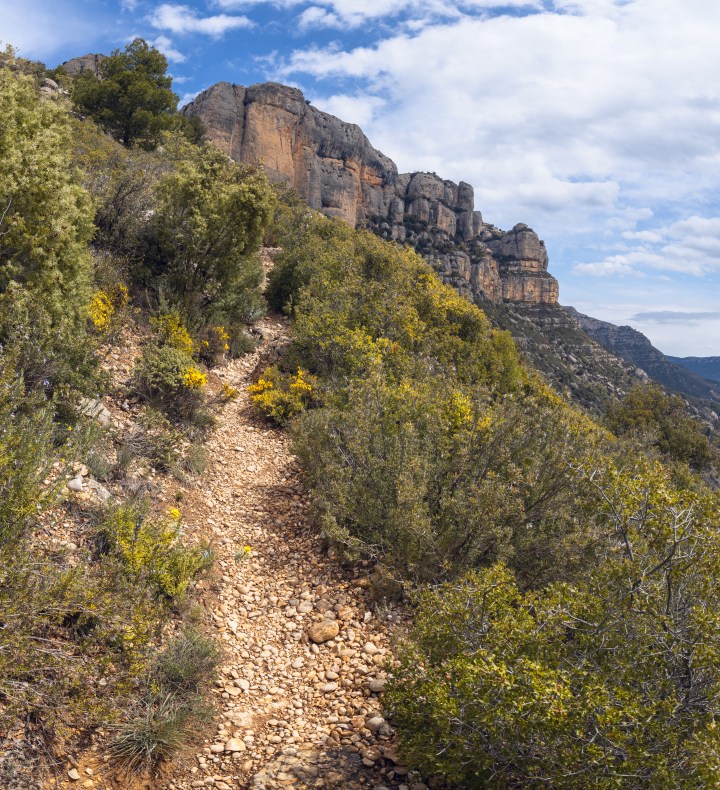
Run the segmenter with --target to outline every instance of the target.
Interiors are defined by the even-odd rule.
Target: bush
[[[264,272],[258,254],[265,228],[270,220],[274,204],[274,196],[264,171],[236,164],[211,145],[196,147],[175,139],[165,146],[168,165],[172,168],[157,184],[155,210],[146,230],[144,262],[134,270],[136,281],[178,309],[194,328],[254,322],[264,311],[264,301],[260,292]]]
[[[17,349],[24,378],[29,388],[41,385],[50,396],[73,387],[87,393],[93,389],[95,361],[86,335],[87,309],[91,294],[92,264],[87,246],[92,234],[92,205],[88,194],[80,185],[70,159],[71,144],[70,127],[66,112],[53,102],[41,100],[32,80],[15,69],[13,56],[7,51],[0,64],[0,347]]]
[[[180,417],[189,417],[197,411],[203,402],[202,391],[207,381],[207,377],[195,367],[194,360],[186,352],[173,347],[151,343],[144,348],[134,373],[134,382],[138,392],[149,401]]]
[[[214,641],[193,630],[189,630],[175,637],[157,657],[151,670],[151,683],[155,684],[162,690],[175,696],[187,697],[200,692],[203,687],[207,686],[219,661],[219,651]]]
[[[201,571],[209,567],[213,561],[213,555],[208,546],[187,547],[182,544],[180,527],[178,521],[145,518],[132,508],[119,507],[109,513],[100,530],[104,540],[118,556],[131,574],[146,578],[159,594],[168,598],[176,598],[184,593],[192,579]]]
[[[579,484],[598,489],[605,501],[599,508],[607,536],[599,562],[572,585],[555,583],[540,591],[523,593],[513,574],[500,564],[421,594],[411,635],[405,642],[386,701],[401,735],[402,748],[411,765],[428,774],[441,773],[462,786],[645,787],[714,786],[720,777],[715,722],[719,714],[720,602],[717,497],[673,489],[669,474],[657,464],[625,462],[625,467],[610,464],[586,468]]]
[[[714,459],[710,443],[700,424],[689,416],[680,396],[666,394],[658,384],[635,386],[625,397],[622,402],[612,404],[608,411],[607,421],[609,428],[619,435],[629,434],[639,436],[648,444],[657,447],[660,452],[672,459],[701,470],[709,467]]]
[[[278,368],[274,366],[267,369],[257,383],[248,387],[252,402],[262,411],[264,415],[279,425],[285,425],[311,405],[316,398],[317,379],[299,367],[296,374],[282,374]]]

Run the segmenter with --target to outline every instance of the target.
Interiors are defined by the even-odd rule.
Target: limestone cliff
[[[210,87],[182,110],[187,116],[199,116],[207,130],[208,138],[235,161],[263,165],[272,179],[288,181],[313,208],[357,226],[367,227],[384,238],[410,244],[428,259],[444,280],[472,299],[529,304],[557,304],[558,283],[547,271],[548,259],[544,244],[531,229],[521,223],[507,233],[483,222],[481,213],[474,210],[474,193],[469,183],[448,181],[429,173],[399,174],[395,163],[374,148],[357,125],[346,123],[311,106],[297,89],[273,83],[245,87],[223,82]]]

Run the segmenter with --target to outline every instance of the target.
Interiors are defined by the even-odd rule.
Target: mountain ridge
[[[529,226],[519,223],[507,233],[483,221],[481,212],[474,209],[474,189],[466,182],[455,183],[431,173],[399,173],[394,162],[372,146],[360,127],[339,119],[312,106],[298,89],[270,82],[247,87],[221,82],[206,89],[180,111],[188,117],[198,116],[206,128],[208,139],[236,161],[262,165],[273,180],[289,182],[310,207],[360,228],[365,226],[383,238],[411,245],[431,263],[443,280],[471,299],[530,304],[556,304],[558,300],[558,281],[548,273],[548,255],[544,244]]]

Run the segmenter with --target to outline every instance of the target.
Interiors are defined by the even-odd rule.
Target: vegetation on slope
[[[150,467],[184,476],[202,465],[197,442],[212,421],[207,370],[229,355],[253,347],[244,326],[261,312],[259,245],[274,208],[274,196],[263,173],[233,165],[207,145],[190,143],[182,132],[159,133],[179,126],[163,57],[142,41],[106,60],[103,82],[76,84],[75,99],[85,101],[93,88],[101,123],[120,138],[117,143],[90,120],[75,117],[62,93],[37,90],[44,69],[17,59],[9,48],[0,59],[0,733],[0,785],[17,786],[30,781],[34,756],[70,749],[104,728],[113,734],[110,755],[126,768],[156,766],[190,737],[206,711],[204,688],[218,655],[214,645],[183,622],[194,577],[213,561],[209,547],[185,540],[179,509],[162,510],[135,495]],[[135,333],[146,338],[130,387],[113,394],[137,402],[138,422],[128,431],[87,417],[103,410],[99,400],[109,383],[100,368],[100,349]],[[137,86],[144,69],[170,98],[160,106]],[[139,100],[130,130],[109,116],[126,100]],[[74,474],[77,492],[91,474],[102,498],[79,498],[65,485]],[[68,524],[80,535],[80,546],[61,539]]]
[[[428,775],[440,774],[462,787],[548,784],[567,787],[704,785],[718,781],[716,720],[720,687],[718,498],[687,465],[705,459],[702,432],[682,415],[666,411],[653,390],[642,390],[616,409],[613,427],[629,436],[619,440],[556,395],[522,365],[509,335],[492,329],[482,313],[439,282],[416,255],[322,217],[303,215],[286,239],[271,278],[270,300],[292,312],[295,337],[279,369],[252,388],[257,404],[269,414],[276,403],[293,403],[296,447],[312,486],[319,521],[327,536],[351,555],[373,558],[380,576],[404,587],[416,604],[416,623],[404,640],[387,703],[410,763]],[[297,398],[298,382],[312,378],[311,397]],[[655,455],[658,451],[673,462],[668,468]]]

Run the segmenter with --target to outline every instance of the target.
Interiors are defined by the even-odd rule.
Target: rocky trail
[[[259,326],[264,341],[256,353],[235,361],[219,372],[222,380],[239,391],[238,399],[225,407],[207,446],[210,462],[201,480],[181,505],[188,534],[210,537],[217,551],[216,578],[202,584],[202,602],[224,654],[214,689],[218,714],[196,754],[152,785],[172,790],[203,787],[228,788],[402,788],[408,771],[396,762],[393,734],[380,712],[390,627],[396,615],[386,611],[381,621],[367,598],[368,577],[349,574],[324,554],[319,536],[307,521],[307,500],[286,434],[265,423],[252,406],[246,390],[258,368],[262,368],[286,340],[286,319],[269,315]]]

